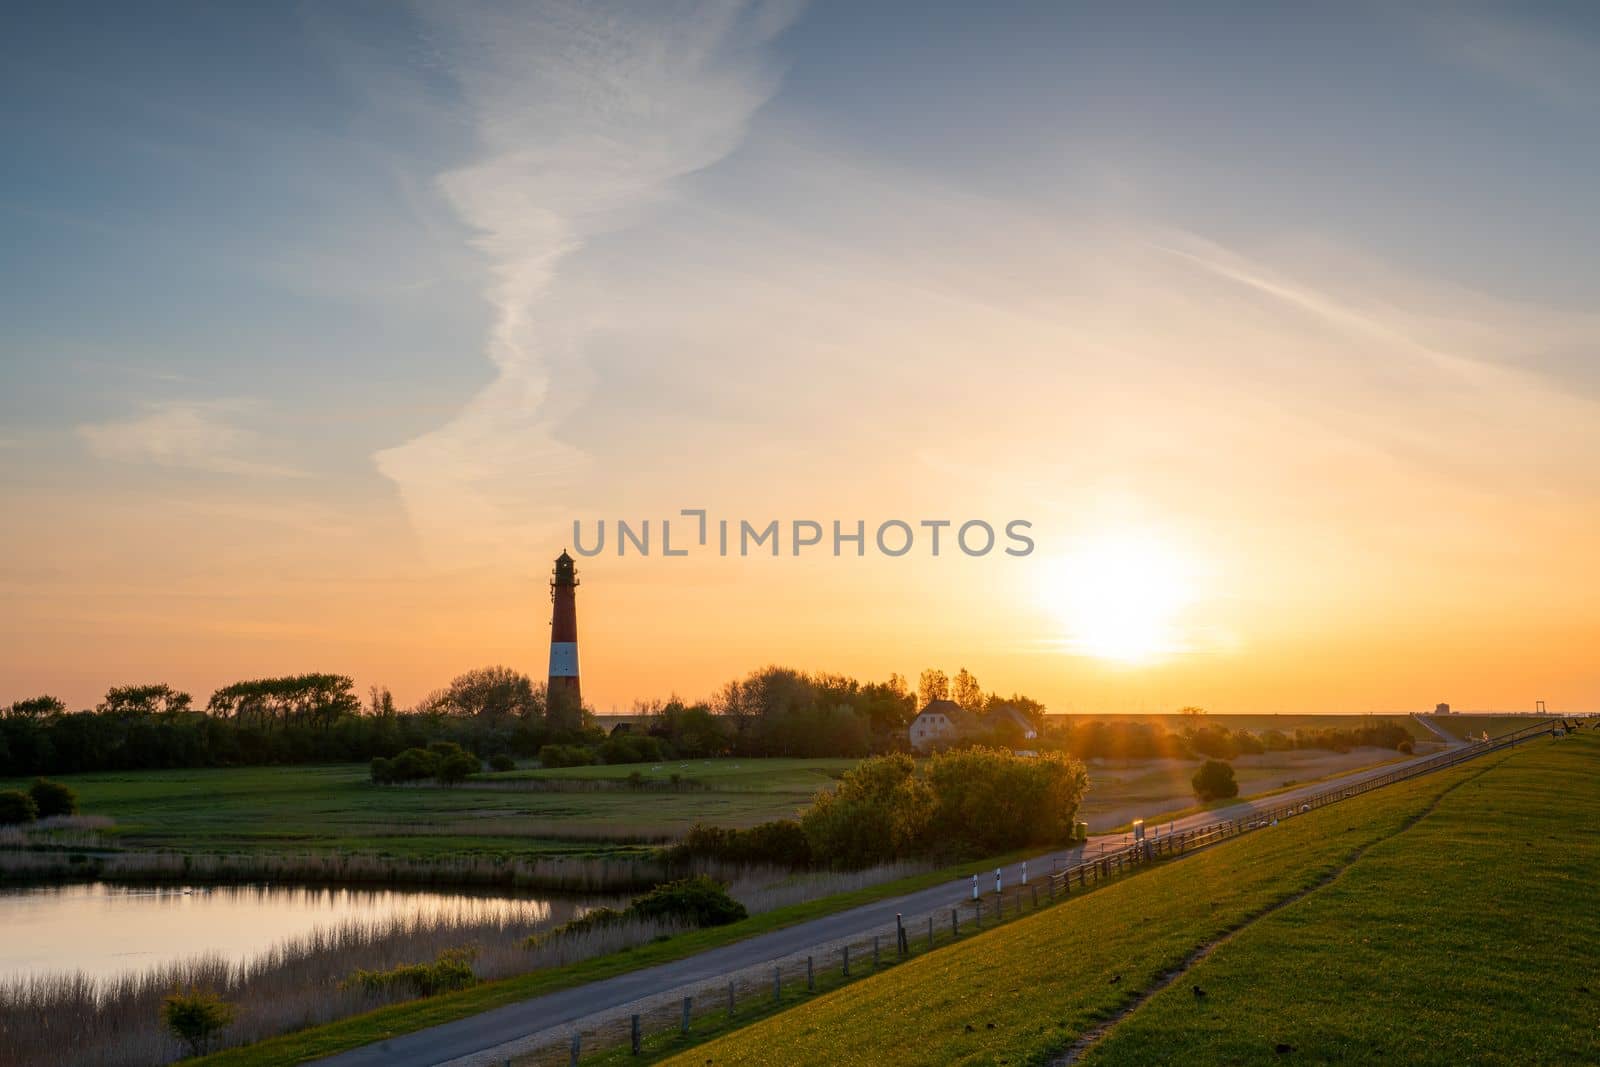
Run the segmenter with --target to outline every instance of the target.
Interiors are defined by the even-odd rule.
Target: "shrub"
[[[444,785],[454,785],[466,780],[469,775],[476,773],[481,769],[481,764],[477,757],[464,751],[458,751],[445,756],[440,760],[435,776],[438,782]]]
[[[340,987],[376,992],[398,990],[417,997],[428,997],[440,993],[466,988],[477,981],[470,963],[477,953],[476,945],[444,950],[434,962],[401,965],[386,971],[356,970]]]
[[[376,757],[371,760],[370,769],[371,782],[382,785],[391,783],[395,780],[392,760],[382,757]]]
[[[1408,739],[1400,742],[1397,747],[1397,751],[1402,754],[1409,755],[1414,754],[1414,745],[1412,741]]]
[[[593,751],[585,746],[553,744],[540,747],[538,757],[542,765],[547,768],[575,767],[593,764],[595,760]]]
[[[214,992],[191,987],[187,993],[175,991],[163,1000],[160,1011],[163,1023],[172,1034],[187,1045],[191,1056],[204,1055],[213,1036],[232,1022],[236,1012],[235,1006],[223,1000]]]
[[[438,770],[439,758],[435,753],[419,748],[409,748],[398,754],[390,763],[391,781],[397,783],[416,781],[434,777]]]
[[[498,753],[488,760],[490,769],[495,772],[506,772],[514,770],[516,766],[515,760],[507,753]]]
[[[72,789],[64,785],[41,778],[35,780],[28,793],[36,806],[38,817],[42,818],[59,815],[70,815],[78,813],[78,804],[76,795]]]
[[[628,911],[643,918],[676,919],[701,927],[724,925],[744,919],[748,914],[744,906],[727,894],[725,885],[702,875],[660,885],[630,903]]]
[[[29,794],[16,790],[0,791],[0,825],[22,824],[34,821],[38,816],[37,806]]]
[[[618,734],[607,738],[600,746],[600,756],[606,764],[620,764],[650,762],[658,762],[664,758],[664,750],[660,739],[648,735],[638,734]]]
[[[1216,760],[1207,760],[1193,776],[1192,785],[1195,793],[1203,801],[1237,796],[1239,791],[1233,768],[1227,763]]]

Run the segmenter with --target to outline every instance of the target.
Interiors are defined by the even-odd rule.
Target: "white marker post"
[[[1023,860],[1021,867],[1021,884],[1026,885],[1028,880],[1027,873],[1027,861]]]
[[[995,890],[996,894],[1000,894],[1002,891],[1002,876],[1000,868],[995,868]]]
[[[979,899],[978,877],[975,873],[972,877],[972,899],[975,901]]]

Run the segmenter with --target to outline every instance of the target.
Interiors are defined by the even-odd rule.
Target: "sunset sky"
[[[602,712],[673,692],[696,698],[766,662],[879,678],[967,666],[988,688],[1029,693],[1057,711],[1335,711],[1600,707],[1600,135],[1600,11],[1587,5],[1238,5],[1204,16],[1188,5],[974,4],[632,4],[10,4],[0,16],[0,704],[45,692],[91,707],[110,684],[167,681],[197,695],[240,678],[316,670],[345,672],[410,704],[467,668],[502,662],[542,678],[547,663],[550,565],[581,522],[675,518],[688,507],[737,522],[932,520],[1031,521],[1032,555],[830,554],[638,556],[579,559],[583,694]]]

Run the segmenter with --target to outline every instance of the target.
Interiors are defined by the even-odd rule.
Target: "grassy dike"
[[[328,1056],[401,1034],[460,1019],[522,1000],[694,955],[700,952],[894,896],[913,892],[1024,859],[1024,852],[948,868],[770,911],[727,926],[693,931],[661,941],[563,967],[541,970],[426,999],[409,1001],[276,1038],[184,1062],[213,1067],[276,1067]]]
[[[1374,845],[1345,875],[1312,896],[1253,925],[1219,948],[1177,985],[1154,996],[1085,1057],[1084,1064],[1245,1062],[1290,1056],[1307,1062],[1600,1063],[1600,912],[1593,895],[1600,882],[1600,736],[1587,733],[1520,752],[1492,774],[1465,783],[1405,835]],[[1192,993],[1194,983],[1208,992],[1201,1002]]]
[[[1380,1046],[1396,1061],[1512,1057],[1520,1048],[1551,1049],[1534,1060],[1594,1061],[1594,1048],[1574,1057],[1569,1051],[1595,1035],[1594,1001],[1559,1018],[1529,1007],[1548,998],[1506,990],[1515,981],[1534,989],[1600,988],[1583,973],[1595,964],[1574,958],[1595,943],[1592,918],[1567,926],[1565,913],[1585,908],[1597,874],[1593,813],[1600,800],[1592,770],[1600,765],[1600,739],[1586,737],[1532,744],[1313,812],[1176,863],[1168,864],[859,981],[685,1052],[672,1061],[683,1064],[1015,1064],[1052,1062],[1094,1031],[1116,1021],[1103,1043],[1087,1050],[1094,1063],[1235,1062],[1377,1058]],[[1389,884],[1368,890],[1367,899],[1388,895],[1391,917],[1339,916],[1330,893],[1387,876]],[[1385,1038],[1354,1052],[1339,1035],[1360,1014],[1364,1031]],[[1337,1016],[1320,1001],[1337,999],[1365,979],[1374,990]],[[1298,921],[1307,943],[1280,947],[1270,932]],[[1146,1002],[1149,992],[1211,947],[1216,953]],[[1520,1046],[1518,1029],[1552,1026],[1542,1045]],[[1209,970],[1254,948],[1235,978]],[[671,1039],[656,1043],[662,1054],[685,1046]],[[1518,1013],[1528,1013],[1520,1028],[1501,1026]],[[1516,896],[1542,880],[1541,896]],[[1314,907],[1325,921],[1302,919]],[[1416,1025],[1420,1013],[1439,1029]]]

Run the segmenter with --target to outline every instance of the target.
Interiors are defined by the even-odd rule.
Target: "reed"
[[[489,887],[583,893],[616,893],[650,888],[670,877],[666,863],[654,858],[561,857],[514,860],[472,856],[414,859],[365,853],[245,854],[192,854],[168,851],[42,851],[29,849],[0,851],[0,883],[76,881],[219,883],[260,882],[350,885],[384,884]]]
[[[530,950],[521,943],[548,920],[548,912],[537,904],[509,909],[465,902],[448,912],[322,926],[278,944],[240,964],[212,955],[198,956],[99,981],[77,972],[0,979],[0,1062],[122,1067],[171,1062],[182,1057],[183,1047],[163,1030],[158,1016],[162,998],[176,988],[208,988],[239,1007],[237,1018],[220,1036],[217,1048],[248,1043],[410,998],[403,988],[369,987],[349,979],[359,971],[385,971],[434,959],[469,945],[476,946],[470,965],[477,980],[491,980],[574,962],[640,945],[682,929],[673,923],[636,921],[549,939]]]

